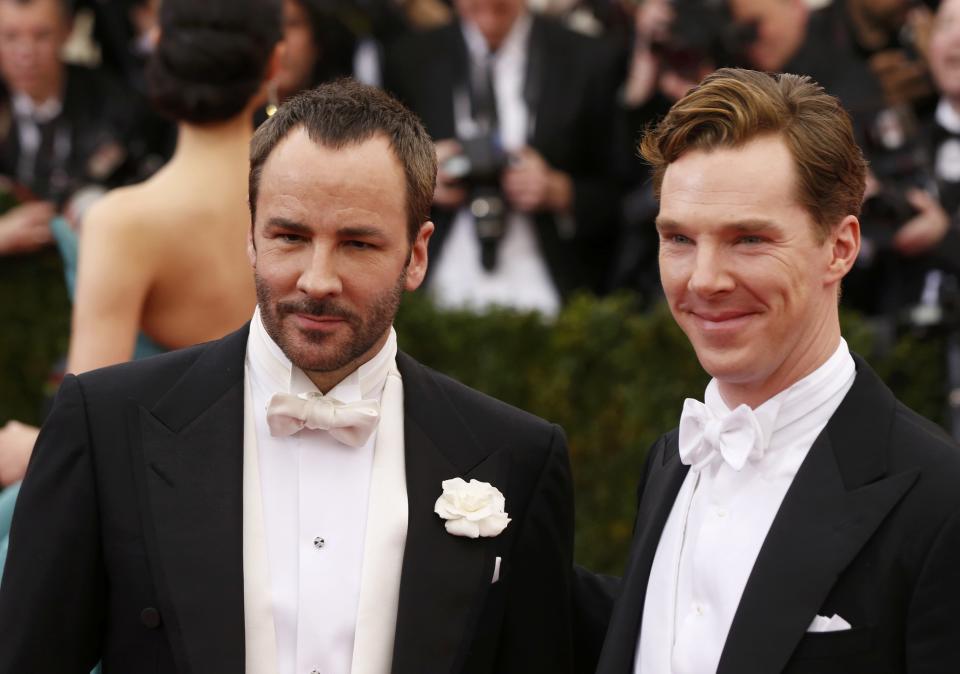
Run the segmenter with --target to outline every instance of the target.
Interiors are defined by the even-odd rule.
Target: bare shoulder
[[[166,238],[170,222],[178,219],[177,213],[179,200],[171,198],[170,188],[163,176],[159,174],[145,182],[112,190],[90,207],[83,219],[82,228],[83,238],[99,239],[103,237],[124,241],[126,245],[133,246],[142,251],[148,251],[163,243]]]
[[[143,268],[149,265],[150,260],[160,241],[156,234],[159,229],[155,220],[155,210],[151,205],[151,190],[147,183],[114,189],[92,205],[83,217],[80,236],[81,267],[83,259],[94,260],[99,263],[109,260],[113,268],[127,260]]]

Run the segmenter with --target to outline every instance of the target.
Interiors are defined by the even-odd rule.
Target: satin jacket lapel
[[[205,347],[179,381],[151,410],[132,405],[129,411],[131,441],[141,459],[135,472],[144,520],[144,529],[164,627],[169,635],[179,671],[200,674],[244,671],[244,617],[242,542],[243,381],[247,332],[247,327]]]
[[[405,457],[409,515],[397,614],[397,625],[392,671],[396,674],[444,673],[457,671],[466,653],[467,639],[479,614],[493,567],[493,539],[470,539],[447,534],[441,519],[434,512],[434,503],[442,492],[441,481],[455,477],[475,478],[493,483],[502,488],[506,483],[495,448],[481,448],[464,421],[427,370],[404,354],[399,352],[397,359],[404,385]]]
[[[632,547],[619,597],[615,606],[597,670],[598,674],[620,674],[632,672],[644,605],[648,579],[661,534],[671,511],[677,495],[689,469],[679,459],[676,430],[666,435],[651,451],[639,504]]]
[[[718,668],[718,674],[740,674],[744,672],[781,672],[840,574],[917,479],[916,471],[887,476],[885,462],[889,422],[895,414],[895,398],[863,361],[857,358],[857,377],[852,388],[811,449],[786,496],[761,549],[734,618]]]

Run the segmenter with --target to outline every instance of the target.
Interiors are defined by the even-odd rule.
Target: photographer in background
[[[648,126],[666,113],[671,105],[717,67],[740,63],[745,49],[756,37],[754,25],[740,25],[733,20],[725,0],[624,0],[621,5],[633,10],[633,32],[630,42],[630,57],[627,75],[619,93],[617,141],[619,169],[629,187],[622,201],[620,242],[610,276],[612,287],[629,289],[637,293],[640,306],[650,307],[662,294],[657,265],[658,238],[654,225],[658,205],[653,193],[648,166],[634,153],[638,140]]]
[[[943,0],[937,12],[929,38],[928,65],[940,98],[933,114],[919,122],[899,107],[900,116],[889,112],[886,126],[873,135],[874,146],[888,145],[902,150],[885,153],[875,152],[874,169],[876,173],[900,178],[869,186],[877,196],[865,202],[865,215],[879,216],[866,221],[864,233],[873,249],[867,251],[874,275],[859,283],[869,289],[862,295],[872,297],[875,304],[862,307],[866,311],[887,316],[895,326],[931,327],[953,322],[955,317],[944,315],[944,308],[956,304],[956,276],[960,269],[960,234],[953,225],[960,210],[960,48],[960,0]]]
[[[437,143],[439,170],[433,217],[437,229],[431,241],[432,264],[428,287],[442,305],[478,308],[495,304],[555,314],[568,294],[578,288],[601,290],[613,247],[618,194],[612,158],[612,124],[617,71],[617,53],[597,39],[584,36],[529,12],[523,0],[454,0],[458,20],[450,25],[402,39],[388,53],[383,82],[418,114]]]

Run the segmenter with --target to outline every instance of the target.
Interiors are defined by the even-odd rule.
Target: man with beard
[[[105,671],[308,673],[563,672],[571,670],[570,611],[572,500],[568,458],[561,430],[464,387],[399,353],[392,323],[403,291],[417,289],[424,277],[433,224],[427,220],[436,173],[433,143],[413,114],[377,89],[342,81],[296,96],[259,129],[252,142],[250,182],[252,225],[248,248],[258,291],[258,307],[249,326],[218,341],[143,361],[67,377],[35,450],[19,500],[0,600],[0,672],[82,672],[102,657]]]

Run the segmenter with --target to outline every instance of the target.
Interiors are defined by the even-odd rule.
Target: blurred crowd
[[[958,259],[951,219],[960,201],[960,147],[951,135],[960,129],[960,117],[950,101],[960,100],[952,9],[905,0],[661,0],[283,0],[281,9],[283,37],[279,60],[252,115],[257,125],[286,97],[326,80],[347,75],[388,88],[421,115],[436,141],[441,168],[435,200],[436,225],[430,288],[441,304],[477,306],[503,304],[555,313],[572,291],[584,288],[600,293],[631,287],[647,305],[657,299],[656,238],[651,224],[656,208],[643,164],[633,155],[638,134],[706,74],[726,65],[809,74],[842,100],[852,115],[874,178],[863,216],[867,243],[858,272],[844,290],[847,303],[869,314],[898,321],[931,318],[917,307],[943,306]],[[0,222],[0,250],[10,255],[50,244],[57,230],[48,226],[57,214],[74,233],[80,230],[85,210],[106,189],[145,180],[171,159],[176,143],[176,123],[158,113],[145,74],[160,33],[158,0],[0,0],[0,175],[12,206]]]
[[[0,256],[23,255],[57,244],[64,258],[68,283],[75,299],[69,369],[78,371],[215,337],[248,319],[255,300],[246,262],[246,146],[253,130],[288,97],[328,79],[349,76],[387,88],[419,114],[436,142],[439,165],[428,290],[442,306],[482,308],[496,303],[555,315],[572,292],[632,290],[644,309],[659,301],[655,196],[634,147],[642,131],[706,74],[723,65],[808,74],[842,100],[852,117],[872,174],[863,213],[864,246],[857,267],[845,285],[843,302],[884,324],[891,334],[911,326],[955,328],[960,322],[960,232],[960,0],[926,4],[920,0],[481,0],[250,0],[263,8],[256,26],[238,24],[230,1],[205,0],[189,11],[182,0],[0,0],[0,204]],[[0,431],[0,483],[5,443],[10,446],[10,427]]]

